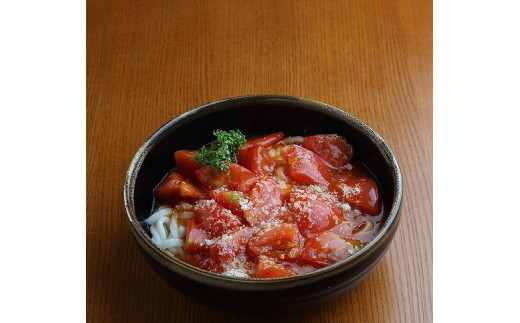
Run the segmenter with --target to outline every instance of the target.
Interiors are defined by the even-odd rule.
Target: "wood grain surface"
[[[432,1],[406,0],[318,1],[213,1],[130,0],[87,0],[87,321],[92,322],[234,322],[263,320],[293,322],[432,322]],[[363,120],[385,138],[397,156],[404,177],[404,194],[400,227],[388,252],[374,272],[359,286],[336,301],[311,310],[285,315],[253,318],[220,311],[198,304],[169,287],[147,265],[129,231],[122,199],[125,174],[134,153],[150,134],[177,115],[209,101],[246,94],[285,94],[322,101],[343,109]]]

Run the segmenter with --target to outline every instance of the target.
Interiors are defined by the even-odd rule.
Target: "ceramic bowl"
[[[129,167],[124,188],[124,201],[131,231],[140,248],[153,269],[167,282],[176,289],[204,303],[232,311],[251,312],[283,311],[297,309],[325,302],[341,295],[361,282],[376,266],[388,248],[398,226],[402,189],[402,179],[396,159],[389,147],[377,133],[355,117],[324,103],[294,97],[280,96],[245,96],[216,101],[194,109],[175,118],[156,131],[138,150]],[[263,279],[232,278],[205,271],[173,258],[154,245],[143,221],[150,215],[153,201],[153,190],[167,172],[176,167],[172,152],[182,149],[196,149],[213,140],[213,129],[239,129],[246,134],[264,134],[281,131],[290,136],[332,133],[344,136],[355,148],[356,159],[362,162],[379,181],[385,209],[386,220],[375,238],[363,248],[352,256],[335,264],[307,274],[283,278]],[[149,275],[153,272],[143,272],[142,275]]]

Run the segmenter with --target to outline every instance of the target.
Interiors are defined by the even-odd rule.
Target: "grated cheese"
[[[350,204],[346,203],[342,203],[341,202],[340,207],[343,211],[347,212],[351,211],[352,208],[351,208]]]
[[[242,210],[242,211],[246,211],[250,210],[252,206],[252,202],[249,200],[245,198],[240,198],[239,203]]]
[[[342,184],[338,186],[340,188],[342,192],[344,197],[349,197],[360,194],[361,193],[361,189],[358,183],[354,188],[345,184]]]

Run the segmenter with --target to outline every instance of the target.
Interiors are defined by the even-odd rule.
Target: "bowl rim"
[[[187,278],[218,287],[233,285],[248,288],[260,285],[264,286],[287,283],[293,285],[299,282],[323,278],[345,270],[362,261],[370,255],[370,251],[375,249],[384,242],[386,236],[397,229],[399,218],[399,210],[402,199],[402,177],[396,157],[388,145],[379,134],[363,122],[347,112],[322,102],[292,96],[278,95],[248,95],[227,98],[210,102],[185,112],[170,120],[153,133],[139,148],[133,158],[127,171],[123,195],[126,213],[132,233],[140,245],[156,260],[169,269]],[[338,262],[305,274],[286,277],[272,278],[243,278],[226,276],[201,269],[171,256],[155,245],[141,225],[137,218],[134,206],[134,184],[143,162],[149,152],[162,138],[169,134],[168,130],[173,126],[197,115],[203,116],[226,108],[225,104],[229,104],[228,108],[241,101],[245,102],[258,103],[265,101],[288,101],[302,109],[309,110],[319,110],[331,117],[347,123],[359,131],[375,144],[393,173],[393,182],[394,194],[387,219],[374,238],[355,254]]]

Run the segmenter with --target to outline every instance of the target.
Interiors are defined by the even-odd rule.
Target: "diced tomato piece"
[[[334,167],[342,167],[348,164],[354,153],[354,149],[343,137],[333,134],[329,134],[325,135],[317,135],[304,138],[302,146],[312,151],[322,158],[325,162]]]
[[[252,225],[256,225],[271,218],[276,215],[283,203],[283,195],[281,190],[275,181],[271,179],[267,179],[258,182],[249,193],[249,199],[252,205],[250,209],[244,211],[244,218]]]
[[[350,178],[363,177],[369,177],[370,175],[363,166],[362,164],[353,159],[349,161],[350,167],[334,168],[330,168],[330,172],[332,177],[333,177],[333,181],[340,182]]]
[[[168,176],[155,191],[156,198],[162,201],[170,201],[175,198],[188,199],[200,199],[204,197],[204,192],[200,189],[190,183],[183,177],[179,174],[174,172],[168,175]]]
[[[354,227],[344,220],[343,222],[329,230],[335,233],[341,238],[350,243],[354,246],[361,248],[361,243],[368,243],[375,236],[371,231],[366,232],[358,229],[362,225],[369,225],[364,223],[366,222],[361,220],[360,224]],[[374,226],[372,226],[373,231]]]
[[[297,145],[288,145],[282,152],[286,159],[289,175],[293,180],[306,185],[316,184],[321,185],[327,185],[331,179],[331,176],[327,167],[320,158],[311,151]]]
[[[256,268],[255,275],[256,278],[270,278],[283,277],[292,276],[295,274],[291,270],[280,264],[278,264],[271,260],[266,257],[260,257]]]
[[[372,231],[375,227],[374,222],[370,220],[366,220],[362,222],[361,222],[352,230],[352,234],[355,235],[365,232],[369,232]]]
[[[209,197],[215,200],[219,204],[230,210],[235,214],[242,215],[243,212],[241,208],[240,201],[244,198],[242,192],[238,191],[233,191],[223,190],[225,191],[217,190],[209,191]]]
[[[338,193],[339,198],[342,202],[349,203],[353,208],[357,208],[371,215],[378,215],[381,211],[381,202],[379,197],[377,184],[373,178],[369,177],[365,177],[363,178],[352,178],[336,184],[332,185],[332,189]]]
[[[243,165],[248,153],[249,149],[254,146],[261,146],[265,148],[269,147],[275,144],[284,138],[283,132],[278,132],[269,135],[254,139],[247,141],[245,145],[242,147],[237,156],[238,162]]]
[[[228,173],[224,172],[214,172],[211,166],[205,166],[195,171],[195,176],[204,187],[210,189],[218,188],[226,183],[228,179]]]
[[[252,147],[247,147],[247,149],[244,145],[239,152],[237,154],[237,160],[238,164],[243,165],[245,165],[246,160],[248,155],[249,149]]]
[[[254,234],[247,244],[248,250],[253,254],[257,256],[262,255],[280,259],[293,259],[299,257],[300,253],[300,244],[298,230],[297,226],[294,224],[283,223],[271,228],[262,230]]]
[[[298,221],[298,226],[303,236],[310,237],[320,232],[333,227],[341,220],[341,213],[333,207],[322,201],[307,201],[305,206],[306,210],[298,213],[299,214]]]
[[[312,263],[320,266],[324,266],[332,264],[350,256],[348,250],[351,246],[344,240],[335,233],[330,231],[326,231],[306,241],[305,245],[302,251],[301,258]]]
[[[197,202],[193,208],[196,221],[203,230],[206,231],[211,238],[217,237],[225,233],[235,229],[242,225],[238,217],[229,210],[218,204],[213,200],[203,200]]]
[[[279,213],[276,215],[277,219],[281,220],[281,222],[286,223],[297,223],[297,214],[291,211],[290,209],[284,207],[282,208],[281,208]]]
[[[200,228],[194,220],[188,220],[186,226],[186,237],[185,241],[184,250],[191,253],[198,252],[202,252],[207,250],[206,238],[208,240],[208,236],[206,232]]]
[[[179,196],[182,197],[188,197],[198,199],[200,199],[204,197],[204,192],[195,186],[186,181],[184,181],[180,183],[179,188]]]
[[[245,193],[250,191],[254,186],[260,178],[256,175],[246,168],[232,162],[229,169],[229,179],[227,183],[229,187]]]
[[[214,189],[226,184],[232,189],[238,190],[244,192],[248,192],[256,183],[260,178],[246,168],[234,163],[231,163],[228,172],[214,172],[211,166],[205,166],[199,169],[195,173],[195,175],[201,184],[208,189]]]
[[[316,266],[314,266],[306,262],[299,259],[295,261],[294,260],[290,261],[279,261],[279,263],[283,265],[287,268],[291,270],[294,274],[299,275],[308,273],[317,270]]]
[[[251,140],[250,140],[246,143],[246,147],[247,145],[254,146],[256,145],[264,147],[269,147],[275,144],[284,138],[284,133],[282,132],[278,132],[276,133],[275,133],[258,138]]]
[[[254,146],[249,149],[244,161],[243,160],[243,165],[251,171],[257,174],[264,174],[262,175],[270,174],[273,172],[275,165],[275,161],[270,157],[267,149],[261,146]]]
[[[195,156],[198,151],[183,150],[179,150],[174,153],[174,157],[176,162],[177,170],[181,173],[188,175],[192,175],[200,168],[204,166],[195,161]]]
[[[337,225],[344,219],[342,210],[337,206],[325,195],[321,193],[293,192],[290,195],[290,201],[289,206],[291,210],[297,214],[298,227],[301,233],[304,237],[309,238],[320,232],[331,228]]]
[[[352,234],[353,227],[346,222],[347,221],[342,221],[340,224],[332,228],[330,231],[335,233],[339,236],[344,239],[347,238],[352,238],[353,236],[353,232]]]
[[[207,252],[202,252],[200,253],[186,254],[182,259],[194,266],[205,270],[214,272],[218,269],[218,265],[212,258],[208,256]]]
[[[253,234],[254,229],[250,227],[242,227],[242,228],[234,232],[224,235],[213,244],[210,248],[209,254],[215,262],[219,263],[223,263],[232,261],[238,254],[246,250],[246,244]]]

